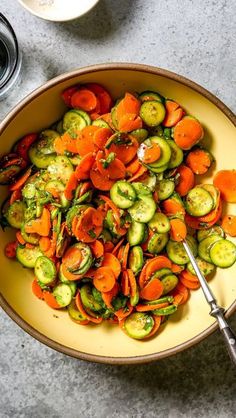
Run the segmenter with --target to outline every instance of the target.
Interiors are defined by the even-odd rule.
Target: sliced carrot
[[[130,285],[129,278],[128,274],[126,270],[125,269],[122,273],[121,282],[121,287],[122,293],[126,296],[130,296]]]
[[[85,193],[92,189],[92,183],[89,181],[85,181],[81,186],[79,193],[79,197],[83,196]]]
[[[95,188],[96,188],[101,191],[109,191],[114,183],[114,181],[105,176],[100,173],[97,167],[97,165],[95,162],[90,171],[90,178]]]
[[[102,216],[97,210],[89,206],[78,219],[76,215],[73,219],[72,224],[72,231],[76,238],[80,241],[88,243],[95,241],[102,231],[102,226],[101,222]],[[98,224],[98,218],[100,219],[99,224],[100,225],[95,225],[96,222]],[[95,218],[96,220],[94,224],[94,222]]]
[[[100,110],[101,114],[105,114],[109,112],[112,106],[112,99],[109,93],[104,87],[99,84],[95,83],[88,83],[87,82],[86,87],[94,93],[99,101],[100,105]]]
[[[210,167],[212,163],[212,158],[209,152],[205,150],[200,148],[196,148],[189,153],[185,161],[187,166],[192,170],[194,174],[198,175],[202,175],[206,173]]]
[[[12,259],[16,257],[16,249],[18,245],[17,241],[13,241],[8,243],[7,243],[4,249],[4,253],[7,258],[12,258]]]
[[[176,125],[182,118],[184,114],[183,110],[177,102],[170,100],[166,100],[165,105],[166,110],[166,114],[163,123],[162,121],[163,126],[168,127],[172,127]]]
[[[93,283],[97,290],[101,291],[102,292],[108,292],[112,289],[115,284],[115,276],[112,269],[108,267],[103,267],[98,268],[94,273],[93,276]]]
[[[76,140],[76,144],[77,146],[76,151],[82,157],[89,153],[94,152],[96,151],[96,147],[94,143],[94,136],[95,132],[99,129],[98,127],[93,125],[91,125],[84,127],[80,132],[79,130],[78,136]]]
[[[131,314],[134,308],[128,303],[126,304],[128,305],[124,307],[126,308],[122,308],[115,312],[115,314],[119,321],[119,326],[123,327],[122,326],[122,322],[125,318]]]
[[[204,133],[203,128],[199,121],[198,120],[188,116],[187,116],[178,122],[174,129],[174,140],[178,146],[184,150],[188,150],[191,148],[198,142],[203,138]]]
[[[185,221],[188,226],[194,229],[205,229],[209,228],[219,221],[220,218],[222,213],[222,203],[220,199],[218,206],[212,211],[208,214],[203,217],[192,217],[191,215],[187,214],[185,216]]]
[[[38,136],[36,133],[30,133],[32,134],[28,134],[21,139],[17,144],[16,151],[17,154],[21,157],[27,162],[29,162],[29,160],[28,151],[30,147],[36,140]]]
[[[179,282],[178,283],[174,290],[171,292],[170,293],[174,298],[177,297],[177,304],[180,305],[184,304],[188,299],[189,297],[189,291],[183,283]],[[179,295],[182,296],[182,301],[179,296]]]
[[[49,250],[51,244],[50,239],[47,235],[46,237],[41,237],[39,240],[39,246],[42,252],[44,252],[48,250]]]
[[[112,254],[117,255],[118,253],[118,251],[120,247],[123,243],[124,242],[124,238],[121,238],[113,249],[112,252]]]
[[[62,262],[68,270],[69,269],[75,269],[79,268],[82,258],[82,254],[80,249],[78,247],[74,246],[70,247],[69,247],[65,253],[62,258]]]
[[[70,87],[64,90],[61,95],[63,100],[66,105],[66,106],[71,107],[71,98],[74,93],[78,90],[78,87],[74,86],[72,87]]]
[[[22,235],[20,230],[19,229],[16,233],[16,238],[18,242],[22,245],[24,245],[26,242]]]
[[[236,216],[234,215],[226,215],[222,217],[221,225],[226,234],[231,235],[229,236],[235,237],[236,235]]]
[[[113,287],[110,291],[101,293],[102,297],[103,300],[107,307],[113,310],[112,302],[113,298],[117,296],[119,290],[119,286],[117,282],[116,281]]]
[[[181,302],[182,304],[184,298],[183,295],[182,295],[179,293],[177,293],[174,297],[174,299],[173,304],[177,306],[180,305],[181,305]]]
[[[175,218],[170,220],[170,236],[172,240],[177,241],[181,241],[185,239],[187,234],[187,229],[185,224],[184,221],[178,218]]]
[[[177,274],[181,272],[182,270],[183,272],[184,267],[176,264],[174,263],[172,263],[171,269],[173,273]]]
[[[162,268],[171,268],[172,263],[171,262],[166,256],[162,255],[159,255],[152,259],[146,263],[145,268],[145,272],[146,280],[149,280],[154,273]],[[141,280],[141,276],[140,274],[140,278]]]
[[[128,179],[128,182],[132,182],[138,179],[142,176],[143,176],[143,174],[147,172],[147,168],[146,167],[142,165],[138,170],[132,177]]]
[[[161,324],[162,318],[163,317],[159,316],[153,315],[154,323],[154,325],[151,331],[147,336],[143,338],[145,340],[150,338],[154,336],[157,332]]]
[[[120,212],[116,205],[113,202],[110,198],[104,195],[99,195],[99,198],[106,202],[108,206],[112,209],[114,218],[118,226],[119,224],[120,226]]]
[[[137,157],[135,157],[126,167],[127,174],[130,176],[134,175],[138,170],[141,166],[142,166]]]
[[[93,111],[96,107],[97,105],[97,99],[94,93],[86,88],[82,88],[77,91],[71,96],[71,106],[74,108],[79,108],[87,112]]]
[[[227,202],[232,203],[236,203],[236,170],[219,170],[214,177],[213,182],[213,183],[220,191],[222,198]]]
[[[132,161],[135,156],[136,156],[137,150],[139,146],[138,142],[136,138],[129,134],[124,134],[124,144],[116,144],[115,142],[115,138],[117,138],[117,134],[114,134],[114,136],[111,136],[108,140],[106,147],[108,152],[114,152],[117,156],[125,165]]]
[[[60,143],[59,139],[56,139],[55,143],[54,144],[54,149],[58,151],[63,151],[63,148],[62,148],[64,145],[65,150],[76,154],[77,152],[77,141],[78,139],[76,135],[75,138],[73,134],[73,137],[67,130],[61,137],[62,143]],[[63,152],[58,152],[61,153]]]
[[[9,187],[9,191],[14,191],[22,188],[25,183],[30,176],[32,171],[32,169],[30,166],[25,172],[14,184]]]
[[[139,114],[141,103],[135,96],[127,92],[124,97],[118,104],[116,107],[116,116],[119,121],[122,117],[123,116],[130,113],[130,114],[134,114],[138,116]]]
[[[109,267],[112,271],[113,272],[116,279],[119,277],[121,270],[121,264],[117,257],[114,254],[110,253],[105,253],[104,256],[102,263],[102,266],[105,267]]]
[[[41,217],[31,221],[27,224],[25,226],[25,232],[30,233],[36,233],[40,235],[41,236],[48,236],[50,232],[51,226],[50,211],[45,207],[44,206]]]
[[[187,288],[193,290],[198,289],[200,287],[200,283],[199,282],[195,282],[188,280],[183,277],[180,276],[180,282]]]
[[[113,161],[109,162],[107,166],[105,168],[104,164],[109,157],[109,153],[107,157],[103,154],[105,153],[101,151],[99,152],[98,152],[96,157],[97,167],[99,171],[102,175],[104,175],[112,180],[117,180],[122,179],[125,177],[126,173],[126,169],[122,161],[117,158],[116,157]]]
[[[192,273],[185,269],[180,273],[179,277],[182,278],[186,279],[186,280],[194,282],[199,283],[199,281],[196,275],[192,274]]]
[[[94,143],[99,149],[103,150],[107,141],[110,137],[112,135],[112,131],[110,128],[102,127],[101,126],[94,134],[93,139]]]
[[[53,294],[54,293],[52,293],[48,291],[44,291],[43,294],[43,298],[49,307],[53,308],[54,309],[61,309],[61,306],[57,303],[56,299]]]
[[[83,156],[81,160],[77,166],[75,171],[75,175],[78,181],[79,180],[85,180],[89,179],[90,175],[90,171],[95,161],[95,155],[91,152],[90,152]]]
[[[69,271],[67,266],[63,263],[61,265],[61,270],[63,275],[67,280],[72,281],[80,280],[83,276],[82,274],[80,275],[72,273]]]
[[[141,289],[140,293],[140,297],[143,299],[148,300],[154,300],[159,298],[163,293],[164,288],[162,282],[158,279],[155,278],[151,280]]]
[[[104,251],[107,252],[112,253],[112,252],[114,248],[114,244],[110,241],[106,242],[104,244]]]
[[[19,189],[16,190],[11,193],[9,204],[10,202],[10,205],[16,201],[19,200],[21,200],[22,196],[21,190]]]
[[[127,269],[128,278],[130,287],[130,295],[131,297],[135,297],[136,293],[137,293],[137,284],[136,279],[132,270],[131,269]]]
[[[57,136],[59,137],[55,138],[53,145],[55,152],[60,155],[64,155],[64,154],[66,150],[66,144],[61,137],[62,136]]]
[[[179,174],[178,183],[175,189],[180,195],[181,196],[185,196],[189,191],[191,189],[194,187],[195,179],[194,180],[194,175],[191,169],[188,167],[184,165],[182,165],[177,168],[177,173]]]
[[[144,241],[141,245],[142,250],[146,252],[148,248],[148,243],[151,237],[154,235],[154,230],[153,232],[150,228],[148,231],[148,237],[145,242]]]
[[[126,269],[127,267],[128,258],[130,246],[129,242],[125,245],[122,257],[122,269]]]
[[[159,145],[154,143],[149,147],[146,147],[144,150],[144,154],[142,158],[142,162],[146,164],[148,164],[152,163],[156,161],[160,158],[161,154],[161,149]]]
[[[213,221],[215,218],[219,210],[219,207],[223,206],[219,195],[218,200],[216,204],[216,207],[211,211],[207,214],[203,216],[199,216],[198,219],[199,221],[208,223]]]
[[[34,279],[32,283],[32,291],[35,296],[39,299],[43,300],[44,298],[44,293],[42,289],[39,284],[38,285],[37,279]]]
[[[116,129],[113,124],[112,119],[110,111],[109,113],[102,114],[100,117],[100,119],[104,120],[114,132]]]
[[[31,249],[35,248],[35,246],[34,245],[27,242],[25,245],[26,248]]]
[[[185,215],[185,210],[182,204],[175,199],[173,198],[168,198],[162,202],[162,208],[164,213],[168,216],[176,216],[174,215],[180,214]]]
[[[123,115],[118,122],[118,130],[121,132],[130,132],[134,130],[142,128],[143,124],[142,120],[139,115],[138,117],[136,114],[130,113],[126,113],[128,114]]]
[[[100,317],[95,317],[91,315],[85,310],[81,300],[80,292],[78,291],[76,295],[76,296],[75,300],[77,308],[81,313],[84,316],[90,321],[94,323],[98,324],[102,322],[102,318]]]
[[[148,305],[140,304],[136,305],[135,309],[137,310],[135,311],[142,312],[146,312],[151,311],[157,309],[165,308],[165,307],[169,306],[169,303],[165,302],[167,303],[153,304]]]
[[[92,251],[93,256],[98,259],[104,256],[104,246],[102,242],[98,240],[93,241],[95,242],[90,243],[90,247]]]
[[[77,176],[76,176],[75,172],[72,172],[66,185],[64,192],[64,194],[67,200],[72,200],[74,196],[74,191],[75,191],[78,184]]]

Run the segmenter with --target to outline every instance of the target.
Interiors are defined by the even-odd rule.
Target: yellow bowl
[[[149,341],[137,341],[127,337],[117,326],[108,324],[96,326],[80,326],[72,322],[65,311],[54,311],[43,302],[37,299],[31,292],[32,272],[22,267],[17,263],[4,257],[3,250],[5,245],[13,235],[10,231],[0,232],[0,260],[1,264],[0,287],[0,304],[5,311],[18,325],[35,338],[53,348],[66,354],[85,360],[114,364],[143,363],[163,358],[179,352],[197,343],[214,331],[217,326],[213,318],[209,316],[209,308],[200,289],[192,292],[189,302],[181,308],[162,328],[159,335]],[[104,64],[83,68],[57,77],[36,90],[19,103],[0,125],[0,154],[8,152],[13,143],[27,133],[41,130],[59,119],[66,109],[59,95],[64,89],[78,83],[97,82],[107,87],[114,97],[118,97],[126,91],[158,90],[163,96],[175,99],[191,114],[197,117],[203,124],[206,132],[205,139],[216,158],[216,170],[235,167],[236,144],[235,137],[236,118],[230,110],[212,94],[190,80],[165,70],[142,65],[124,64]],[[224,306],[227,316],[232,314],[236,308],[235,296],[236,292],[236,264],[231,268],[218,271],[215,277],[210,281],[210,285],[220,305]],[[6,195],[5,188],[1,187],[1,201]],[[230,213],[235,212],[235,208],[229,208]],[[211,178],[205,177],[206,182]]]

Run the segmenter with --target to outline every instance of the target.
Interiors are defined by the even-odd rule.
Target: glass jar
[[[9,93],[17,78],[19,74],[21,65],[21,55],[19,49],[18,42],[14,31],[12,27],[6,18],[0,13],[0,101]]]

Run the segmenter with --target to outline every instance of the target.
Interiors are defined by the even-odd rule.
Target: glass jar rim
[[[20,55],[18,41],[15,33],[10,23],[4,15],[0,12],[0,22],[4,24],[5,25],[7,29],[11,34],[15,49],[14,63],[13,64],[10,72],[5,80],[1,86],[1,90],[4,89],[11,79],[17,69]]]

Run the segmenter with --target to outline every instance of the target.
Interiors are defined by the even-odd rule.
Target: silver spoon
[[[236,337],[225,319],[224,314],[224,309],[218,305],[216,299],[213,294],[200,270],[189,246],[185,239],[183,245],[185,249],[190,260],[194,270],[199,280],[202,290],[207,301],[211,309],[210,315],[217,319],[220,330],[224,338],[228,351],[230,357],[233,363],[236,365]]]

